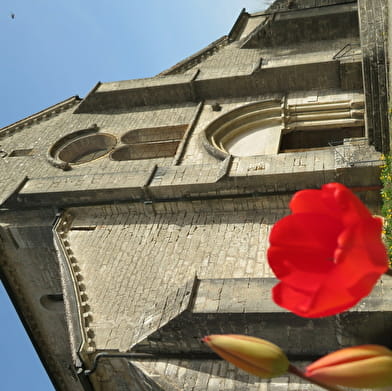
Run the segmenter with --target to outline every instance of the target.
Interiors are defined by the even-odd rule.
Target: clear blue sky
[[[147,77],[151,77],[204,47],[216,39],[229,32],[243,7],[250,12],[264,10],[266,1],[260,0],[143,0],[0,0],[0,51],[1,55],[0,90],[0,128],[23,118],[74,95],[84,97],[97,82],[113,81]],[[0,283],[0,389],[6,391],[48,391],[53,389]],[[15,18],[11,19],[11,13],[15,13]]]

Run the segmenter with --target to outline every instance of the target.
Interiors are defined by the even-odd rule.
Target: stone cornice
[[[65,298],[65,306],[67,315],[68,327],[70,331],[71,342],[73,350],[73,354],[78,353],[82,356],[82,359],[87,360],[88,355],[95,352],[95,343],[93,330],[89,327],[92,317],[88,301],[88,297],[82,275],[77,260],[73,254],[68,237],[68,233],[73,220],[72,214],[68,213],[63,213],[58,219],[53,229],[55,247],[58,253],[61,263],[60,267],[62,278],[63,290]]]
[[[246,12],[246,8],[242,8],[241,12],[233,26],[228,35],[230,41],[232,41],[237,40],[240,36],[246,24],[246,22],[250,16],[250,14]]]
[[[80,102],[81,98],[77,95],[67,99],[36,113],[16,122],[6,126],[0,129],[0,138],[6,137],[10,134],[15,131],[21,130],[23,128],[36,123],[45,119],[49,119],[50,117],[54,116]]]
[[[304,36],[298,35],[299,27],[303,25],[305,20],[314,25],[320,24],[320,20],[326,21],[329,17],[329,30],[332,30],[333,23],[338,15],[347,14],[355,14],[356,19],[357,8],[356,1],[343,1],[321,6],[311,7],[298,7],[291,9],[281,9],[264,13],[266,17],[265,21],[258,26],[245,40],[240,48],[251,48],[277,46],[281,45],[286,46],[304,40]],[[344,25],[349,32],[350,27],[353,36],[357,35],[356,26],[349,18]],[[312,40],[318,40],[327,39],[325,33],[322,29],[318,32],[315,28],[316,35],[312,36]],[[344,36],[347,31],[341,30],[338,35]],[[321,30],[323,37],[317,37]],[[335,39],[339,36],[329,37],[329,39]],[[313,11],[316,7],[318,9],[317,14]],[[305,33],[306,39],[310,38]]]
[[[170,68],[158,74],[157,76],[165,76],[183,73],[195,66],[199,64],[225,46],[229,43],[229,36],[225,35],[212,43],[203,49],[188,57],[176,64]]]
[[[114,110],[118,111],[131,109],[135,107],[174,104],[181,104],[185,102],[198,102],[204,99],[217,99],[221,97],[232,98],[258,95],[261,90],[271,93],[281,93],[289,90],[306,90],[312,85],[317,85],[323,89],[336,89],[342,86],[346,89],[361,90],[361,80],[357,76],[361,69],[361,62],[359,58],[352,62],[343,64],[336,60],[332,60],[332,54],[330,59],[326,59],[316,62],[307,60],[283,66],[260,66],[260,62],[252,69],[245,70],[240,72],[235,69],[219,77],[211,76],[204,76],[202,72],[189,72],[185,74],[170,75],[140,80],[132,80],[115,83],[105,83],[88,95],[78,107],[75,113],[103,113]],[[339,72],[341,67],[351,68],[340,75]],[[324,76],[321,86],[319,76],[321,72]],[[296,77],[297,73],[303,75],[301,78]]]

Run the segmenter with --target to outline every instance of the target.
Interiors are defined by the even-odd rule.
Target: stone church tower
[[[0,130],[0,258],[1,276],[56,387],[60,391],[149,391],[299,390],[313,388],[290,376],[266,381],[247,375],[215,357],[199,340],[210,333],[239,333],[262,337],[280,345],[293,360],[306,361],[340,347],[367,341],[391,345],[391,285],[384,281],[367,300],[343,315],[321,319],[302,319],[277,307],[270,299],[270,289],[276,283],[265,261],[269,230],[275,221],[288,213],[287,206],[292,193],[302,188],[316,188],[327,182],[338,181],[350,187],[375,211],[379,210],[379,169],[381,152],[389,151],[387,105],[386,0],[278,0],[266,11],[252,14],[242,11],[229,34],[153,78],[97,84],[83,100],[75,96]]]

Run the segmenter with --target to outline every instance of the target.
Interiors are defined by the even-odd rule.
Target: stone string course
[[[58,391],[82,391],[88,383],[96,390],[169,391],[258,391],[317,390],[287,375],[269,382],[254,378],[215,358],[199,341],[204,333],[245,331],[280,343],[297,360],[307,360],[332,348],[368,341],[391,345],[391,285],[382,280],[371,295],[349,313],[323,321],[298,319],[279,308],[271,301],[269,292],[275,282],[266,260],[269,233],[273,224],[289,212],[287,205],[293,192],[302,188],[314,188],[331,181],[340,181],[351,187],[376,213],[379,208],[379,179],[380,151],[386,151],[385,91],[385,0],[359,0],[360,32],[356,20],[356,2],[349,0],[276,1],[267,15],[242,13],[232,35],[212,44],[205,50],[153,78],[98,84],[84,100],[73,98],[0,130],[0,231],[1,247],[0,266],[21,312],[34,335],[49,370],[56,378]],[[213,155],[203,144],[204,131],[217,118],[250,103],[274,99],[294,105],[363,100],[365,96],[367,123],[364,137],[348,140],[335,147],[269,155],[241,157]],[[122,161],[112,161],[108,154],[85,164],[73,165],[66,171],[48,164],[47,153],[58,140],[95,124],[98,133],[109,133],[117,139],[115,148],[122,146],[121,137],[131,130],[183,125],[188,128],[175,157]],[[287,45],[264,46],[261,27],[244,48],[248,35],[266,19],[283,21],[290,7],[292,27],[299,23],[296,15],[314,14],[316,22],[329,5],[340,5],[348,16],[347,35],[342,24],[325,39],[321,28],[317,32],[319,39],[296,41],[313,30],[310,22],[297,37],[294,30]],[[94,372],[88,376],[83,370],[91,369],[98,355],[105,352],[114,354],[149,353],[149,358],[102,358]],[[41,299],[55,296],[58,300],[52,309],[44,307]],[[353,47],[343,57],[334,57],[349,42]],[[68,265],[69,275],[60,277],[59,266]],[[273,27],[278,31],[285,23],[279,22]],[[306,8],[321,7],[309,13]]]

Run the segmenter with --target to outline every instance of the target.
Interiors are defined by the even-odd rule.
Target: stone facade
[[[0,169],[2,181],[0,192],[0,272],[57,390],[181,390],[185,391],[272,390],[314,389],[289,376],[266,382],[240,372],[219,359],[200,343],[201,336],[212,333],[243,333],[263,337],[279,344],[292,359],[303,363],[339,347],[370,341],[391,345],[391,283],[382,280],[370,297],[344,315],[315,320],[301,319],[277,307],[270,299],[270,290],[275,281],[266,263],[267,236],[274,222],[288,213],[287,204],[294,191],[318,187],[327,182],[340,181],[354,190],[374,212],[379,212],[379,172],[381,152],[388,152],[387,89],[386,51],[380,46],[379,31],[386,33],[385,2],[337,0],[276,1],[267,11],[253,14],[242,12],[229,34],[153,78],[98,84],[84,99],[72,98],[0,130]]]

